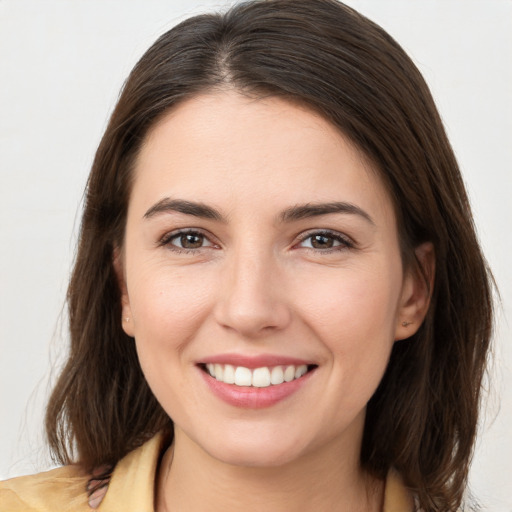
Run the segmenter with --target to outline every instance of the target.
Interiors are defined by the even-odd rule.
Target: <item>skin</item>
[[[152,128],[138,157],[128,213],[124,245],[115,260],[122,292],[124,330],[134,338],[142,367],[154,394],[175,423],[175,443],[164,459],[157,487],[157,509],[178,511],[221,510],[381,510],[383,485],[366,476],[358,464],[366,405],[384,374],[393,343],[416,332],[428,308],[428,289],[418,274],[403,270],[393,205],[380,179],[362,155],[334,126],[308,109],[279,98],[251,99],[229,89],[198,96],[178,105]],[[210,391],[196,362],[227,352],[247,355],[272,354],[302,358],[318,366],[299,391],[270,407],[259,409],[240,408],[223,402]],[[339,212],[283,221],[281,213],[297,205],[346,202],[365,213]],[[203,203],[219,212],[222,220],[155,208],[169,198]],[[183,252],[183,239],[176,230],[195,230],[194,247]],[[432,267],[432,248],[426,245],[417,249],[419,259]],[[329,230],[325,238],[311,236]]]

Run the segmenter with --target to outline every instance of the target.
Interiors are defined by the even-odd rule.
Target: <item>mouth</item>
[[[263,366],[255,368],[250,368],[243,366],[236,366],[231,364],[211,363],[199,363],[200,369],[214,379],[222,383],[247,388],[266,388],[280,385],[301,379],[306,375],[317,368],[317,364],[295,364],[268,366]]]

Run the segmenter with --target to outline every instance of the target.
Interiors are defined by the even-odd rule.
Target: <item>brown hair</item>
[[[436,258],[436,272],[430,309],[422,326],[412,338],[396,343],[384,378],[368,405],[361,459],[366,470],[383,479],[392,465],[400,472],[425,511],[454,510],[461,504],[475,437],[481,385],[492,329],[491,277],[478,244],[467,197],[457,164],[426,83],[408,56],[385,31],[355,11],[334,0],[270,0],[241,3],[224,14],[202,15],[187,20],[160,37],[139,61],[128,78],[96,154],[88,184],[77,257],[68,292],[71,345],[69,358],[52,395],[47,409],[46,428],[50,445],[58,461],[66,463],[74,458],[87,467],[115,462],[162,428],[172,433],[172,423],[149,390],[139,365],[133,341],[121,329],[120,294],[113,266],[113,249],[122,245],[134,160],[149,128],[169,109],[185,99],[214,88],[230,87],[251,96],[276,95],[307,104],[335,125],[366,154],[385,183],[395,204],[405,265],[415,265],[414,248],[426,240],[434,243]]]

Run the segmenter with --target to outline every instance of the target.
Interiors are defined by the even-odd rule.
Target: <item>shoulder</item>
[[[89,476],[74,464],[34,475],[20,477],[0,482],[0,510],[12,512],[63,512],[72,511],[77,512],[89,510],[87,503],[87,494],[86,487]]]
[[[138,448],[127,454],[115,467],[112,473],[105,477],[99,477],[94,473],[88,474],[77,465],[71,465],[38,474],[16,478],[0,482],[0,512],[89,512],[100,505],[103,512],[117,512],[121,510],[136,510],[140,512],[153,512],[153,507],[155,479],[161,455],[168,445],[168,437],[160,433]],[[98,484],[97,492],[90,493],[92,481]]]

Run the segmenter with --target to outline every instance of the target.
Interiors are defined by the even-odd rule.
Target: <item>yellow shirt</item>
[[[15,478],[0,483],[0,512],[91,512],[88,502],[86,486],[90,476],[74,464],[34,475]],[[162,436],[157,435],[139,448],[131,452],[116,465],[105,497],[97,510],[101,512],[154,512],[154,489],[157,467],[162,448]],[[413,501],[398,475],[391,471],[386,481],[384,507],[383,512],[411,512],[413,508]]]

